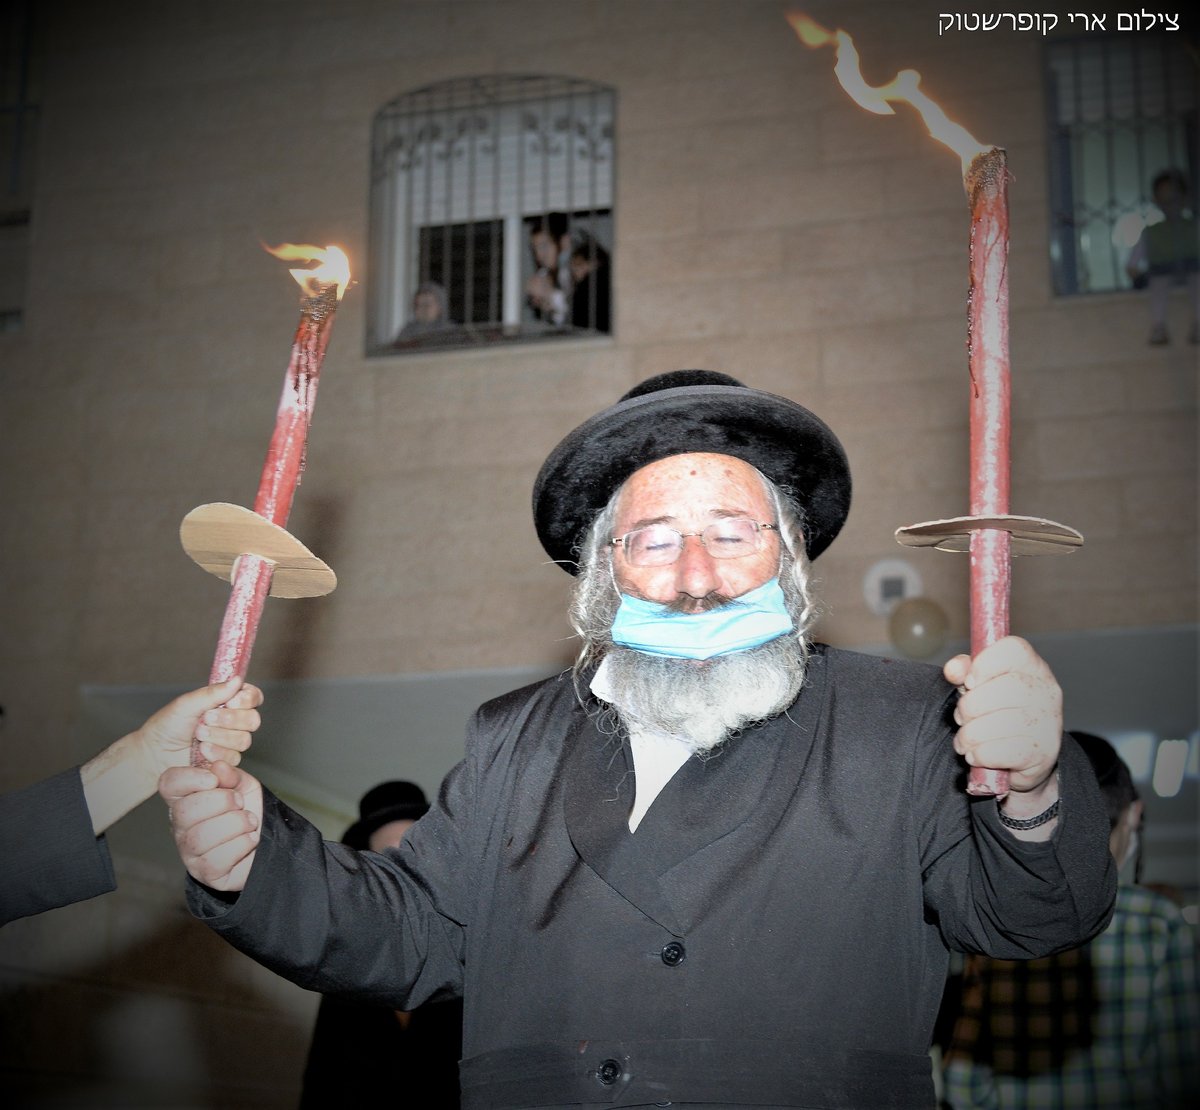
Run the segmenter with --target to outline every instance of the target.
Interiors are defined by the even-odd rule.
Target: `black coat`
[[[459,1106],[458,1062],[461,1054],[462,1005],[459,999],[430,1003],[402,1016],[391,1008],[364,1004],[332,996],[324,996],[319,1007],[305,1069],[299,1110],[336,1110],[341,1107],[364,1108],[376,1105],[384,1092],[399,1105],[405,1105],[403,1095],[425,1110],[456,1110]]]
[[[309,824],[269,795],[258,852],[245,889],[232,905],[191,884],[193,911],[244,951],[307,988],[354,991],[365,999],[403,1009],[440,994],[465,994],[463,1107],[676,1105],[884,1108],[933,1105],[929,1044],[951,947],[1022,959],[1080,943],[1107,923],[1115,889],[1105,810],[1088,763],[1067,737],[1060,762],[1061,818],[1050,843],[1020,842],[999,824],[994,800],[969,801],[951,744],[953,694],[936,668],[817,648],[804,691],[786,713],[737,737],[708,759],[691,759],[671,780],[631,835],[632,764],[621,740],[600,733],[565,675],[500,698],[481,708],[470,730],[466,758],[448,777],[433,808],[385,858],[324,842]]]

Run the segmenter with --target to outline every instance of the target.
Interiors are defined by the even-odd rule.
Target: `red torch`
[[[228,581],[232,586],[210,675],[213,684],[237,674],[245,676],[267,596],[303,597],[327,595],[337,584],[333,571],[285,529],[304,465],[305,451],[319,376],[335,313],[350,278],[348,260],[340,248],[285,244],[269,252],[284,260],[318,262],[316,269],[290,271],[303,290],[301,312],[272,435],[252,511],[229,503],[206,504],[191,511],[183,520],[180,531],[183,548],[203,568]],[[204,765],[195,741],[192,750],[192,765]]]
[[[970,551],[971,651],[973,655],[1008,634],[1012,555],[1069,553],[1084,541],[1075,529],[1040,518],[1009,514],[1010,408],[1011,385],[1008,332],[1009,175],[1005,150],[980,144],[919,89],[920,74],[904,69],[887,86],[873,87],[864,82],[853,42],[845,31],[829,32],[804,15],[787,16],[801,41],[809,47],[836,46],[835,73],[844,89],[861,107],[878,114],[894,114],[890,101],[905,101],[918,111],[932,135],[959,155],[971,214],[967,316],[970,440],[969,515],[908,526],[896,531],[898,542],[910,546],[929,546],[948,551]],[[968,776],[967,791],[975,796],[1002,795],[1008,792],[1008,772],[975,766]]]

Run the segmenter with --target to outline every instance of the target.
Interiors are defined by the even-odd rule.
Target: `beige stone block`
[[[710,369],[728,373],[749,385],[760,386],[754,352],[757,346],[772,340],[746,339],[739,337],[715,336],[692,339],[688,338],[658,340],[652,337],[636,347],[634,354],[634,376],[638,382],[658,374],[678,369],[693,368]],[[791,339],[774,340],[791,346]]]
[[[712,281],[705,283],[661,285],[650,295],[623,306],[621,328],[623,341],[635,343],[666,338],[694,339],[753,329],[770,314],[750,296],[751,283],[743,284],[738,297],[731,297],[728,282]]]
[[[619,278],[638,287],[652,289],[663,283],[716,280],[730,283],[731,296],[736,296],[736,285],[743,277],[777,274],[784,268],[783,246],[778,235],[766,231],[702,236],[684,236],[650,242],[630,241],[622,246]]]
[[[702,221],[703,203],[702,199],[703,187],[697,180],[665,186],[649,184],[639,187],[633,184],[621,193],[617,253],[619,257],[621,242],[627,239],[652,238],[665,235],[696,234],[706,229]]]
[[[1012,317],[1010,337],[1014,365],[1064,366],[1069,365],[1091,366],[1114,361],[1123,362],[1144,354],[1144,328],[1137,319],[1136,305],[1128,297],[1106,296],[1056,301],[1044,310],[1025,309]]]
[[[1151,414],[1125,417],[1103,416],[1088,420],[1044,420],[1036,429],[1036,448],[1042,473],[1051,479],[1079,478],[1178,472],[1195,464],[1195,422],[1185,415]]]
[[[1028,308],[1036,310],[1044,307],[1052,301],[1051,275],[1048,263],[1048,248],[1041,241],[1017,252],[1014,248],[1009,257],[1009,281],[1010,315]],[[963,280],[965,289],[969,281],[967,256],[964,251],[963,261],[964,275]]]
[[[926,432],[949,430],[966,434],[966,399],[962,392],[936,380],[921,381],[883,381],[867,386],[830,383],[826,391],[830,413],[837,412],[844,422],[854,424],[863,435],[870,431],[896,437],[918,451]]]
[[[956,389],[955,380],[965,376],[965,326],[961,318],[946,316],[939,319],[874,321],[869,327],[855,326],[849,320],[841,328],[826,328],[823,337],[825,377],[828,383],[867,389],[875,383],[906,381],[928,381],[933,375],[946,382],[945,389]]]
[[[815,329],[837,294],[831,274],[788,274],[773,278],[745,280],[738,291],[739,307],[736,329],[758,337],[777,336]],[[839,272],[834,276],[845,280],[845,275]]]
[[[673,41],[677,63],[699,72],[725,71],[736,73],[776,68],[797,78],[810,76],[806,71],[819,69],[823,61],[832,66],[832,53],[811,52],[804,48],[782,16],[781,9],[769,3],[743,3],[734,19],[724,4],[674,5],[674,20],[659,32],[659,42]],[[657,5],[670,12],[673,5]]]
[[[1118,413],[1124,411],[1127,404],[1125,374],[1120,366],[1103,365],[1094,367],[1023,367],[1020,373],[1014,368],[1013,377],[1014,409],[1019,401],[1021,411],[1031,419],[1081,418],[1096,414]]]
[[[969,211],[964,198],[960,162],[949,149],[934,143],[931,149],[915,148],[919,153],[910,152],[909,157],[899,157],[880,164],[881,173],[886,175],[883,210],[892,219],[906,218],[910,213],[937,211]]]
[[[794,95],[793,75],[785,69],[763,68],[739,72],[688,73],[674,79],[654,69],[640,79],[631,79],[621,88],[621,104],[623,127],[637,129],[639,121],[655,121],[670,120],[676,127],[709,126],[722,121],[771,117],[780,111],[780,106],[790,104]]]
[[[833,210],[846,220],[877,216],[886,205],[885,191],[880,181],[865,175],[847,175],[821,170],[809,170],[790,173],[763,173],[752,178],[736,176],[701,181],[701,222],[705,232],[719,232],[728,230],[788,227],[816,219]]]
[[[812,118],[786,116],[759,120],[739,119],[708,128],[699,128],[695,138],[704,158],[695,167],[695,171],[710,176],[755,176],[759,174],[777,175],[788,172],[807,173],[815,162],[818,148],[818,121]]]
[[[914,144],[926,141],[920,124],[904,116],[887,117],[868,112],[857,105],[837,85],[835,76],[830,72],[829,79],[837,89],[826,109],[819,116],[819,151],[822,163],[845,180],[860,176],[889,180],[888,167],[893,161],[911,156]]]
[[[853,458],[863,460],[856,464],[856,470],[885,490],[940,489],[954,494],[962,488],[965,479],[967,448],[958,429],[927,429],[916,442],[895,435],[880,443],[878,435],[872,436],[871,430],[856,427],[841,434],[847,450]],[[957,515],[958,510],[949,506],[944,516]]]
[[[962,280],[966,281],[968,221],[965,214],[946,209],[937,211],[912,213],[902,218],[870,218],[808,223],[785,231],[782,235],[785,257],[790,268],[805,269],[845,266],[849,260],[859,260],[865,265],[895,262],[922,264],[930,257],[945,257],[961,264]]]
[[[1162,359],[1147,359],[1122,365],[1121,369],[1126,391],[1125,402],[1131,412],[1170,412],[1195,414],[1197,409],[1197,385],[1199,380],[1196,348],[1187,348],[1188,354]]]
[[[1194,534],[1197,526],[1198,501],[1197,494],[1197,476],[1195,470],[1181,470],[1176,473],[1124,478],[1113,493],[1113,501],[1119,506],[1123,529],[1133,534],[1144,532],[1150,534],[1161,533],[1164,539],[1181,534]]]
[[[708,153],[707,146],[696,133],[701,128],[627,128],[623,117],[619,115],[620,123],[617,135],[617,165],[622,188],[642,189],[660,187],[665,183],[690,182],[703,171]],[[624,212],[620,220],[624,225]]]

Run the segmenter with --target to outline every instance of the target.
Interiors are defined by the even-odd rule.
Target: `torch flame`
[[[319,296],[324,288],[332,284],[337,285],[337,297],[340,301],[350,280],[349,260],[344,251],[333,245],[321,248],[312,245],[284,243],[275,248],[263,246],[269,253],[284,261],[319,262],[318,266],[311,269],[293,269],[289,271],[304,291],[306,296]]]
[[[788,21],[803,44],[811,48],[836,44],[837,50],[834,72],[845,91],[861,107],[877,114],[895,114],[889,102],[896,101],[908,103],[920,114],[931,136],[946,145],[958,155],[962,162],[964,175],[975,157],[993,148],[978,141],[966,129],[950,120],[942,109],[919,89],[920,73],[910,69],[903,70],[887,85],[876,87],[869,85],[862,76],[859,56],[850,36],[842,30],[831,33],[802,12],[787,15]]]

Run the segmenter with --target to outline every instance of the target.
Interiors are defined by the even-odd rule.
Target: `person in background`
[[[456,1110],[459,1105],[458,1063],[461,1052],[462,1000],[431,1001],[410,1012],[324,995],[320,1003],[303,1078],[300,1110],[371,1105],[382,1092],[420,1091],[420,1105],[441,1110]],[[389,780],[370,789],[359,802],[359,819],[345,831],[341,843],[350,849],[383,853],[398,847],[411,826],[430,809],[424,793],[415,783]]]
[[[1171,899],[1137,884],[1143,806],[1127,767],[1107,740],[1087,733],[1071,733],[1095,769],[1109,809],[1111,850],[1122,878],[1112,922],[1090,945],[1024,963],[971,956],[966,960],[959,1011],[949,1043],[944,1076],[946,1105],[956,1110],[1152,1110],[1178,1110],[1193,1105],[1200,1086],[1200,1008],[1194,932]]]
[[[526,284],[526,300],[538,319],[554,327],[561,327],[571,322],[571,301],[572,285],[570,257],[572,243],[569,217],[564,212],[550,212],[535,218],[529,226],[529,242],[535,271]]]
[[[180,696],[151,716],[141,727],[113,743],[82,766],[64,771],[33,785],[0,796],[0,926],[15,919],[97,896],[117,888],[104,831],[156,791],[160,774],[168,768],[189,766],[192,738],[197,737],[203,757],[236,766],[260,723],[256,707],[262,703],[262,691],[233,678]]]
[[[1167,345],[1170,341],[1167,320],[1168,296],[1172,286],[1186,286],[1191,315],[1191,322],[1188,339],[1191,344],[1200,343],[1200,225],[1188,204],[1188,181],[1179,169],[1169,169],[1157,174],[1152,183],[1152,196],[1164,219],[1144,228],[1126,263],[1126,271],[1136,287],[1148,286],[1151,317],[1150,345]]]
[[[610,288],[610,255],[591,235],[583,235],[570,251],[570,266],[572,282],[571,307],[571,322],[574,327],[606,333],[611,332]]]

